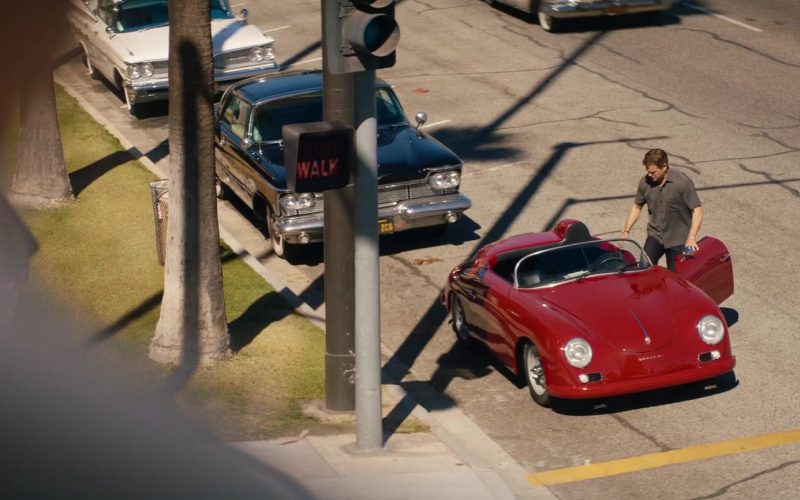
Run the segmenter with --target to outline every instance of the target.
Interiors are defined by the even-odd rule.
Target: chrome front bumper
[[[393,232],[400,232],[406,230],[455,222],[465,211],[471,207],[471,201],[461,193],[403,201],[392,206],[379,209],[379,220],[392,222]],[[322,241],[324,220],[323,212],[305,215],[278,217],[276,221],[278,232],[289,243],[293,244],[315,242]]]
[[[124,83],[124,90],[128,97],[130,104],[134,104],[164,100],[168,99],[168,93],[169,81],[165,77],[164,79],[143,81],[133,81],[129,80]]]
[[[127,94],[131,104],[134,104],[157,101],[168,99],[169,91],[169,80],[166,78],[163,79],[142,81],[129,80],[124,83],[124,90]],[[280,67],[275,63],[272,63],[263,65],[234,70],[215,70],[214,76],[215,80],[215,91],[222,92],[234,83],[242,79],[263,74],[270,72],[277,71]]]
[[[557,0],[552,2],[542,2],[542,10],[554,18],[568,18],[609,15],[630,14],[668,10],[677,0],[602,0],[591,2],[581,3]]]

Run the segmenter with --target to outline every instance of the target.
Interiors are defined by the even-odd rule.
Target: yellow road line
[[[800,442],[800,430],[792,430],[714,443],[710,443],[682,449],[649,454],[606,462],[540,472],[529,474],[526,479],[535,486],[546,486],[616,475],[676,464],[734,454],[776,446]]]

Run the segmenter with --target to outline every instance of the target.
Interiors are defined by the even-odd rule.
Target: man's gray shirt
[[[649,219],[647,231],[648,235],[656,238],[667,248],[682,246],[685,242],[691,226],[692,211],[702,205],[692,180],[684,173],[670,168],[666,181],[663,186],[652,185],[646,175],[640,181],[635,199],[635,203],[640,206],[647,204]]]

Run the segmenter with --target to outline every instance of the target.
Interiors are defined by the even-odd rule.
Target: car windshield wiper
[[[581,270],[570,273],[564,275],[564,279],[567,280],[573,279],[577,279],[577,281],[581,280],[584,277],[588,275],[591,271],[587,269],[588,270]]]
[[[620,275],[626,271],[634,269],[640,269],[640,265],[637,261],[637,263],[627,263],[617,271]]]

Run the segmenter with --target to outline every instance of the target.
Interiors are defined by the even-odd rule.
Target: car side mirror
[[[240,10],[239,15],[242,21],[245,22],[249,14],[249,13],[248,9],[244,8]]]
[[[416,128],[417,132],[420,132],[421,127],[427,122],[428,118],[427,114],[424,112],[419,112],[415,114],[415,119],[417,123],[417,127]]]

